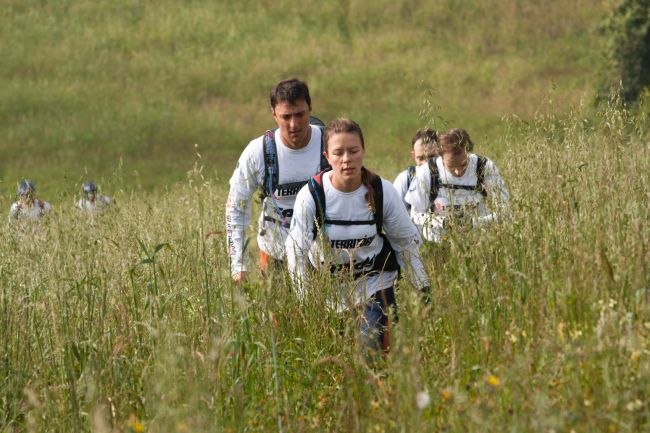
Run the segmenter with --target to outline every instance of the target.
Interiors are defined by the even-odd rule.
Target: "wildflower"
[[[630,359],[634,362],[638,362],[640,358],[641,354],[641,352],[637,350],[635,350],[631,352]]]
[[[421,391],[417,393],[416,398],[416,404],[418,408],[418,409],[422,410],[429,406],[431,400],[429,394],[425,391]]]
[[[492,386],[494,387],[498,387],[501,383],[500,379],[497,376],[493,375],[489,375],[487,378],[487,383]]]
[[[626,409],[631,412],[642,408],[643,406],[643,402],[640,400],[638,399],[633,402],[629,402],[626,406]]]
[[[446,388],[441,391],[441,395],[442,397],[445,401],[449,401],[453,396],[453,395],[452,391],[447,388]]]
[[[137,419],[134,415],[131,415],[128,422],[127,421],[127,426],[135,433],[143,433],[145,430],[144,425],[140,422]]]

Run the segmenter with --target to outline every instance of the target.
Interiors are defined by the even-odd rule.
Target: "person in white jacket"
[[[82,186],[82,191],[84,195],[76,204],[76,207],[89,213],[101,212],[103,210],[111,203],[111,198],[106,195],[102,195],[98,194],[98,189],[97,184],[92,181],[85,181]]]
[[[438,152],[436,143],[437,139],[437,135],[436,131],[430,128],[426,128],[417,131],[413,137],[411,143],[412,148],[411,152],[411,156],[415,164],[398,174],[393,183],[395,188],[403,199],[408,191],[410,185],[415,176],[416,168],[421,165],[426,164],[428,160],[438,156]],[[410,210],[408,203],[404,202],[405,206]]]
[[[36,189],[34,184],[29,178],[21,181],[17,188],[18,201],[14,202],[11,206],[9,214],[9,222],[12,223],[18,220],[30,220],[35,221],[40,219],[45,214],[49,213],[51,209],[51,204],[36,197]]]
[[[401,267],[415,287],[419,288],[428,296],[429,282],[419,254],[421,239],[400,198],[390,182],[372,173],[363,167],[365,145],[361,129],[353,120],[337,119],[329,124],[325,131],[325,154],[332,169],[313,177],[297,195],[289,236],[286,241],[287,263],[293,284],[299,297],[304,300],[314,288],[310,282],[311,268],[330,271],[338,293],[329,302],[338,310],[361,305],[364,311],[361,326],[362,343],[373,350],[388,347],[387,330],[390,308],[396,309],[394,286]]]
[[[456,228],[482,227],[496,221],[499,215],[508,213],[509,195],[504,182],[495,164],[488,158],[470,152],[474,145],[465,129],[455,128],[438,137],[438,145],[440,156],[417,168],[415,177],[405,197],[405,201],[411,206],[411,217],[422,232],[424,239],[440,243],[449,229]]]
[[[250,206],[255,192],[259,189],[262,200],[262,212],[259,218],[257,240],[260,251],[260,265],[263,274],[274,264],[278,266],[284,259],[284,244],[290,225],[296,195],[310,177],[325,168],[327,162],[322,155],[322,128],[311,124],[311,100],[307,83],[293,78],[276,83],[270,94],[271,111],[278,128],[267,132],[249,143],[238,160],[237,166],[229,182],[230,187],[226,208],[226,228],[232,280],[239,283],[246,278],[249,271],[246,248],[246,235],[250,222]]]

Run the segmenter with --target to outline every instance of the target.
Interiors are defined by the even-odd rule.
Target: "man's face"
[[[283,142],[290,148],[297,149],[304,147],[307,145],[311,136],[311,128],[309,125],[309,119],[311,110],[306,101],[302,100],[294,104],[285,101],[281,101],[277,103],[272,112],[275,120],[280,130]]]
[[[414,145],[411,153],[416,165],[419,166],[426,163],[430,159],[438,156],[434,143],[423,143],[422,139],[418,139]]]
[[[446,152],[442,154],[442,158],[445,169],[449,172],[456,177],[462,177],[466,171],[469,161],[468,155],[466,151],[462,151],[457,153],[450,152]]]

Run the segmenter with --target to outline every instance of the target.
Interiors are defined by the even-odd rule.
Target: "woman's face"
[[[449,172],[456,177],[462,177],[464,174],[467,168],[469,160],[468,155],[466,151],[462,151],[457,153],[450,152],[446,152],[441,155],[445,169]]]
[[[365,153],[359,136],[355,133],[335,133],[328,139],[327,149],[324,154],[332,168],[334,176],[343,183],[348,184],[361,179],[361,170]]]

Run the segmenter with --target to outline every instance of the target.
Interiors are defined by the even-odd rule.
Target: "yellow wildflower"
[[[487,383],[492,386],[495,387],[499,386],[501,383],[500,379],[497,376],[493,375],[488,375],[487,379]]]

